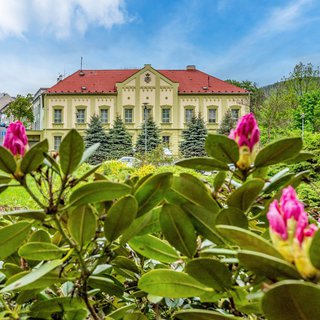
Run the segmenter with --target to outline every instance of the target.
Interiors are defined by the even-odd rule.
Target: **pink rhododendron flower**
[[[22,156],[24,155],[26,150],[28,146],[28,141],[25,128],[21,121],[17,121],[15,122],[10,124],[5,136],[3,144],[4,147],[11,151],[11,153],[15,156],[19,155]]]
[[[275,200],[270,204],[269,208],[269,212],[267,213],[267,217],[269,221],[271,227],[273,231],[277,233],[281,238],[281,239],[286,240],[288,237],[286,222],[280,210],[280,208],[277,200]]]
[[[237,163],[237,165],[240,169],[245,170],[249,169],[255,158],[258,144],[260,139],[260,131],[257,124],[256,120],[253,114],[249,113],[241,118],[238,122],[236,128],[236,129],[230,131],[229,138],[235,140],[239,147],[239,160]]]

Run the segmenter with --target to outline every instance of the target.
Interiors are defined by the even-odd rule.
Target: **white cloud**
[[[113,25],[120,24],[130,21],[126,14],[124,0],[95,0],[93,4],[91,0],[0,0],[0,39],[12,36],[22,36],[34,27],[44,33],[52,34],[58,38],[64,38],[69,36],[75,30],[82,33],[85,32],[89,25],[101,26],[105,28],[111,28]]]

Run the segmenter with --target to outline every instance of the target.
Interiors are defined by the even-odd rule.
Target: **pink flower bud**
[[[291,186],[290,186],[284,189],[283,190],[282,195],[280,201],[281,207],[284,214],[285,221],[291,218],[292,217],[297,221],[298,221],[301,214],[306,214],[304,210],[304,205],[298,200],[297,195],[293,187]]]
[[[275,200],[270,204],[268,214],[267,212],[267,217],[269,221],[271,230],[277,234],[283,239],[281,240],[287,240],[288,236],[287,228],[285,219],[284,218],[281,213],[279,205],[277,200]]]
[[[13,155],[19,155],[23,156],[28,146],[28,141],[25,128],[23,124],[19,121],[10,124],[8,128],[4,139],[3,146],[9,150],[10,150]]]

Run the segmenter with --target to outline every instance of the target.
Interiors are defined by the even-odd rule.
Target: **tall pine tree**
[[[183,130],[182,135],[183,139],[180,145],[180,151],[184,158],[206,156],[205,146],[205,142],[207,135],[207,129],[205,125],[204,121],[200,114],[197,116],[193,116],[191,120],[187,125],[187,129]]]
[[[217,132],[220,134],[229,135],[232,128],[233,129],[235,127],[236,123],[237,122],[233,119],[231,110],[229,108],[226,113],[225,113],[219,128]]]
[[[91,146],[96,143],[100,143],[99,147],[89,159],[88,162],[93,165],[100,163],[106,160],[108,157],[109,150],[108,145],[107,136],[103,128],[101,120],[97,115],[93,115],[90,120],[89,126],[86,132],[84,139],[86,147],[87,148]]]
[[[136,151],[141,153],[145,153],[145,142],[147,142],[147,149],[146,151],[151,151],[155,149],[160,143],[161,145],[161,138],[160,140],[159,130],[156,124],[153,120],[152,117],[148,117],[147,122],[146,120],[143,124],[142,129],[137,139],[136,147]],[[145,135],[145,131],[147,131],[147,135]]]
[[[109,148],[110,151],[109,156],[110,159],[118,159],[124,156],[131,156],[133,155],[133,151],[132,138],[128,131],[127,131],[123,122],[120,116],[117,116],[114,122],[113,127],[109,132],[108,136]]]

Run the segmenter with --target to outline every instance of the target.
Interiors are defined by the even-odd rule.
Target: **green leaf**
[[[226,320],[243,319],[240,317],[235,317],[231,315],[225,315],[214,311],[195,309],[189,309],[185,310],[182,310],[175,313],[174,316],[175,319],[184,320]]]
[[[290,168],[286,168],[275,175],[271,178],[270,178],[269,182],[266,183],[263,189],[263,193],[268,194],[278,189],[286,184],[294,177],[294,173],[288,173],[289,169]]]
[[[225,180],[227,175],[225,171],[220,171],[222,172],[218,172],[217,175],[216,174],[213,184],[215,193],[216,191],[217,193],[222,186]]]
[[[225,171],[229,170],[229,168],[227,164],[216,159],[207,157],[199,157],[195,158],[191,158],[179,161],[178,160],[175,164],[182,167],[200,170],[210,171],[217,170],[225,170]]]
[[[312,283],[290,280],[285,280],[272,285],[268,291],[265,294],[262,300],[262,308],[267,318],[271,320],[303,320],[320,319],[320,305],[318,302],[320,298],[320,291],[319,286]]]
[[[123,232],[125,230],[130,226],[136,217],[138,208],[138,204],[136,200],[131,194],[120,199],[114,203],[108,211],[105,221],[104,228],[105,235],[107,239],[111,242],[117,239]]]
[[[5,148],[1,146],[0,147],[0,170],[1,170],[7,173],[14,174],[16,170],[16,162],[11,152],[9,151]]]
[[[0,259],[4,259],[9,256],[13,253],[20,247],[22,242],[25,240],[28,235],[31,228],[32,224],[28,222],[22,221],[23,222],[18,222],[12,225],[7,226],[0,229]]]
[[[110,182],[108,181],[93,181],[95,182],[88,183],[80,187],[74,191],[71,195],[69,199],[70,206],[78,206],[89,203],[101,202],[106,201],[110,201],[123,196],[127,195],[131,191],[130,187],[124,184]]]
[[[90,287],[99,289],[103,292],[108,294],[112,296],[116,296],[117,297],[122,298],[124,291],[124,286],[115,281],[111,279],[106,277],[96,276],[90,276],[88,280],[88,283]]]
[[[129,244],[131,248],[139,253],[145,257],[166,263],[171,263],[176,261],[180,258],[178,254],[170,245],[154,236],[148,235],[136,237],[129,241]]]
[[[5,175],[0,174],[0,182],[1,186],[3,184],[8,184],[12,179],[12,177]]]
[[[30,242],[20,247],[20,248],[18,252],[19,255],[24,258],[30,260],[37,260],[35,261],[48,260],[57,259],[61,258],[61,257],[65,251],[53,244],[45,242]]]
[[[209,210],[213,213],[217,213],[220,209],[218,205],[214,199],[213,199],[210,191],[202,181],[190,174],[186,173],[181,173],[180,176],[174,176],[172,185],[171,189],[168,189],[165,197],[168,202],[177,205],[181,205],[187,203],[193,203],[203,207]]]
[[[88,148],[84,150],[80,163],[81,164],[87,161],[99,147],[100,145],[100,143],[96,143],[92,145]]]
[[[136,308],[136,304],[129,304],[114,311],[109,314],[107,319],[118,320],[122,320],[123,318],[127,312]]]
[[[70,311],[65,313],[65,315],[64,319],[67,320],[86,320],[88,315],[89,311],[84,309],[79,309],[81,310]]]
[[[84,143],[82,138],[80,134],[75,129],[71,129],[64,138],[61,143],[59,148],[60,162],[62,172],[67,176],[71,173],[77,168],[81,161],[84,149]]]
[[[83,301],[78,298],[62,297],[52,298],[48,300],[44,301],[38,301],[32,304],[30,311],[30,317],[40,319],[46,319],[51,318],[52,314],[61,312],[66,313],[66,312],[75,311],[86,310],[86,307]]]
[[[279,140],[269,144],[261,150],[257,155],[254,163],[256,168],[263,167],[283,162],[298,155],[298,154],[302,148],[302,141],[300,137],[294,138],[288,138]]]
[[[283,278],[287,278],[300,279],[301,277],[293,265],[289,263],[284,260],[262,253],[254,251],[244,250],[238,251],[238,257],[240,264],[241,264],[250,270],[258,274],[266,277],[272,280],[275,280]]]
[[[128,313],[124,316],[123,320],[148,320],[148,319],[143,313],[136,311],[137,312]]]
[[[236,142],[224,135],[208,134],[205,144],[205,148],[209,156],[228,164],[232,163],[236,164],[239,158],[239,148]]]
[[[77,179],[77,183],[81,182],[82,181],[83,181],[89,177],[94,173],[95,173],[96,170],[100,168],[98,167],[101,167],[102,164],[101,163],[93,167],[85,173],[79,178]]]
[[[42,210],[16,210],[18,211],[2,212],[1,211],[1,216],[14,216],[21,217],[29,219],[33,219],[43,221],[46,217],[46,215],[44,211]],[[1,253],[0,255],[1,257]]]
[[[135,195],[139,207],[137,217],[141,216],[149,211],[159,204],[164,198],[165,193],[170,186],[172,182],[172,173],[161,173],[150,177],[136,190]]]
[[[68,228],[72,238],[76,241],[80,248],[89,243],[95,235],[96,229],[97,224],[96,217],[91,207],[86,205],[75,208],[72,212],[69,217],[68,222]]]
[[[233,207],[238,208],[243,211],[247,211],[260,193],[263,188],[264,184],[264,181],[260,179],[256,178],[255,178],[246,182],[232,193],[227,200],[227,203],[229,207]]]
[[[231,207],[230,208],[226,208],[221,210],[218,215],[216,219],[216,224],[219,225],[227,225],[236,226],[241,228],[248,229],[248,220],[245,214],[240,209]]]
[[[64,262],[61,260],[53,260],[49,262],[48,262],[37,269],[33,270],[25,276],[14,282],[3,288],[0,292],[1,293],[11,291],[18,289],[19,289],[32,283],[39,279],[54,269],[62,264]]]
[[[147,293],[159,296],[173,298],[184,298],[198,296],[207,292],[213,292],[213,289],[207,287],[202,284],[187,274],[186,273],[163,269],[159,269],[157,270],[153,270],[143,275],[140,279],[138,285],[139,288]]]
[[[39,229],[33,233],[29,240],[31,242],[40,242],[51,243],[51,239],[50,235],[47,231],[40,229]]]
[[[320,230],[319,230],[314,234],[309,250],[309,254],[310,260],[313,266],[319,270],[320,270]]]
[[[212,211],[195,204],[191,203],[187,203],[181,206],[189,215],[192,219],[193,224],[198,233],[202,235],[209,240],[217,244],[220,244],[225,242],[223,238],[217,231],[215,228],[216,220],[217,215],[212,212]]]
[[[218,291],[224,291],[230,289],[232,285],[232,274],[225,265],[218,260],[207,258],[198,258],[194,259],[187,263],[185,270],[187,273],[198,281],[209,287],[213,288]]]
[[[263,238],[259,236],[254,233],[239,227],[223,225],[217,225],[216,227],[220,234],[224,236],[228,240],[236,244],[242,249],[251,250],[267,254],[277,258],[283,258],[280,254],[273,246],[273,245]]]
[[[139,269],[134,261],[130,259],[123,256],[117,256],[116,258],[111,261],[111,264],[116,267],[123,269],[125,269],[138,274],[139,273]]]
[[[314,158],[316,156],[312,153],[308,152],[300,152],[299,154],[292,158],[291,158],[284,162],[288,164],[293,164],[309,160]]]
[[[197,247],[196,234],[193,225],[190,221],[188,216],[180,207],[170,204],[164,204],[161,211],[160,216],[160,223],[162,231],[165,237],[169,243],[182,253],[190,258],[194,256]]]
[[[21,171],[25,174],[29,173],[37,169],[44,160],[45,158],[44,154],[48,152],[48,140],[46,139],[44,140],[39,142],[32,146],[26,153],[22,159],[21,164]]]

